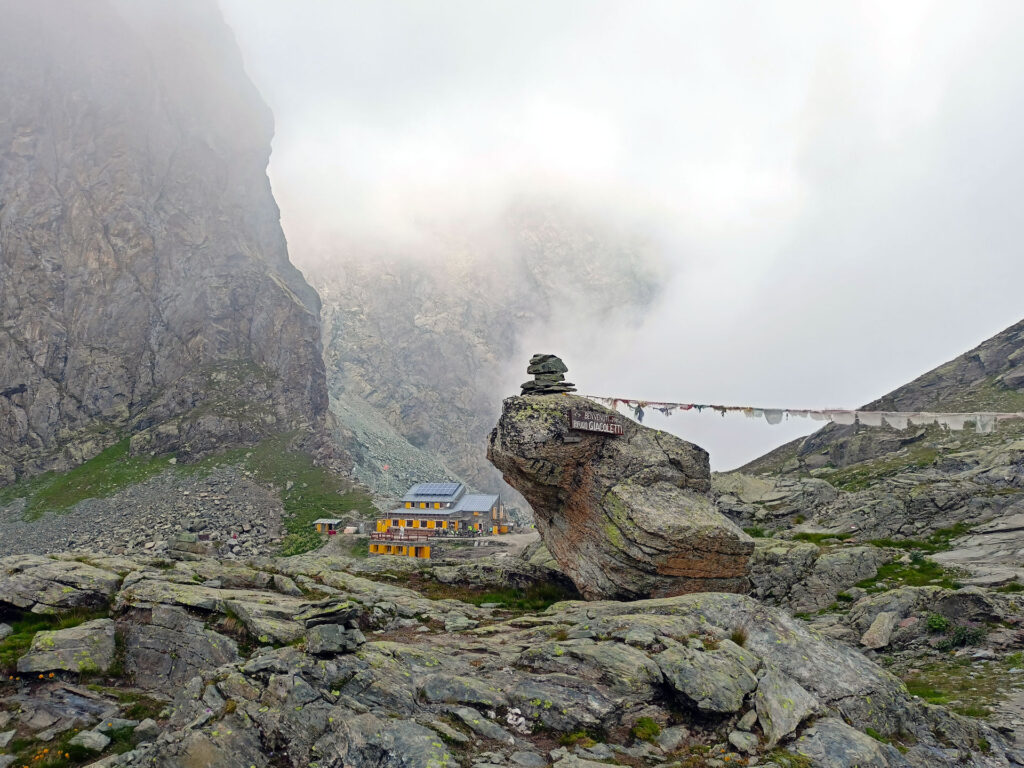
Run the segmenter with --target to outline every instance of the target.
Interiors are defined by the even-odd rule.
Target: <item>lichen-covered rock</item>
[[[336,624],[321,624],[311,628],[306,632],[307,648],[310,653],[319,655],[324,654],[350,653],[354,651],[365,642],[365,638],[359,628],[349,628]]]
[[[673,436],[625,420],[623,436],[570,431],[570,413],[577,409],[613,413],[583,398],[566,395],[540,395],[508,398],[488,445],[488,459],[503,472],[506,480],[530,501],[544,544],[586,598],[630,598],[673,595],[701,591],[744,591],[748,585],[746,577],[753,541],[717,511],[708,495],[710,475],[707,452]]]
[[[856,651],[819,635],[801,621],[743,595],[707,593],[631,602],[565,601],[537,614],[513,616],[449,600],[432,601],[407,589],[345,574],[337,558],[309,556],[250,563],[248,571],[207,558],[161,569],[128,558],[88,560],[128,572],[112,607],[124,643],[124,668],[131,679],[111,683],[173,694],[156,724],[143,729],[132,752],[103,758],[105,768],[137,765],[301,768],[313,764],[377,768],[450,768],[458,761],[444,743],[481,764],[505,765],[509,752],[548,753],[552,738],[586,731],[605,734],[604,744],[573,750],[581,760],[636,759],[651,765],[673,760],[665,754],[690,744],[727,743],[764,763],[776,746],[811,755],[812,765],[833,765],[828,760],[846,750],[857,759],[893,758],[869,733],[897,744],[912,768],[1001,768],[1024,761],[1024,753],[991,725],[913,699],[899,680]],[[26,675],[10,697],[20,728],[44,739],[73,726],[114,732],[134,719],[114,697],[67,681],[70,676]],[[246,633],[231,606],[238,602],[265,604],[274,613],[296,604],[290,623],[310,633],[370,627],[369,640],[350,653],[318,653],[310,643],[251,648],[243,661],[215,628]],[[1000,595],[986,605],[981,591],[924,588],[912,602],[979,617],[1011,605],[1015,594]],[[340,594],[303,604],[274,590],[272,575],[287,569],[297,576],[310,572]],[[440,631],[439,619],[451,614],[490,619],[460,632]],[[629,743],[643,717],[663,727],[657,744]],[[221,577],[248,589],[227,589],[196,584],[196,577],[218,582]],[[812,729],[812,715],[848,724]],[[80,566],[71,558],[53,560],[54,568]],[[13,726],[12,715],[0,711],[0,727]],[[556,763],[570,753],[563,748],[547,755]],[[171,659],[160,659],[160,643]]]
[[[76,561],[63,561],[36,555],[20,555],[0,559],[0,603],[19,609],[28,609],[35,613],[49,614],[79,608],[101,608],[109,602],[121,583],[121,577],[116,573]]]
[[[888,646],[893,631],[899,618],[895,612],[883,611],[876,616],[871,625],[864,633],[860,639],[861,645],[868,649],[874,650]]]
[[[420,689],[422,695],[428,702],[440,702],[452,704],[466,704],[491,708],[507,705],[507,697],[494,686],[469,677],[443,674],[429,676]]]
[[[111,741],[109,737],[98,731],[82,731],[69,740],[69,745],[76,747],[80,747],[86,750],[98,753],[103,751]]]
[[[115,622],[110,619],[96,619],[68,629],[37,632],[33,637],[29,651],[17,661],[18,672],[29,673],[61,670],[79,673],[106,672],[115,660]]]
[[[872,546],[843,546],[824,551],[815,544],[771,538],[755,539],[756,546],[750,564],[751,595],[784,606],[795,612],[813,612],[829,606],[839,593],[877,574],[877,567],[893,557],[886,551]]]
[[[530,721],[559,732],[569,733],[600,730],[616,708],[615,702],[588,682],[572,675],[550,674],[530,676],[518,683],[510,695],[510,699]]]
[[[755,673],[761,664],[760,658],[728,641],[724,641],[714,650],[700,650],[677,644],[654,657],[668,682],[684,701],[693,704],[702,711],[725,714],[739,711],[744,703],[745,697],[757,687],[758,681]]]
[[[811,759],[812,765],[831,768],[910,768],[910,764],[895,748],[853,728],[837,718],[822,718],[805,732],[789,750]]]
[[[125,648],[125,670],[140,688],[157,691],[165,691],[184,684],[202,671],[210,670],[239,659],[237,643],[233,639],[208,628],[181,608],[167,605],[155,605],[150,610],[131,612],[121,624]]]
[[[455,565],[439,565],[431,569],[432,576],[441,583],[480,588],[509,588],[524,589],[541,584],[553,584],[574,594],[574,585],[562,572],[551,567],[518,559],[509,558],[501,561],[473,562]]]
[[[766,739],[768,748],[774,747],[779,741],[795,731],[804,720],[819,711],[820,707],[819,701],[789,676],[776,669],[769,669],[758,682],[754,700],[757,718]]]

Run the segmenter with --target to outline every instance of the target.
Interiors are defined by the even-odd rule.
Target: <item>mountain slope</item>
[[[972,411],[1024,412],[1024,319],[967,352],[864,406],[863,410],[963,412]],[[923,430],[903,432],[887,429],[829,425],[807,437],[793,441],[751,462],[737,471],[751,473],[780,470],[788,461],[810,470],[827,464],[843,467],[892,452],[920,439]],[[1015,424],[1001,426],[1001,431],[1016,430]],[[973,440],[969,433],[958,433],[968,440]]]
[[[236,45],[213,0],[189,0],[165,4],[104,0],[78,2],[1,2],[0,133],[0,486],[26,474],[71,467],[130,434],[133,452],[175,450],[187,456],[232,443],[248,443],[275,432],[322,425],[328,408],[319,337],[319,299],[290,261],[266,173],[273,119],[244,71]]]
[[[936,561],[967,571],[973,583],[997,585],[1024,578],[1024,423],[1024,419],[1001,422],[992,434],[978,434],[971,429],[954,432],[935,426],[898,431],[886,428],[829,425],[807,438],[785,445],[736,472],[716,476],[714,483],[721,510],[741,524],[778,532],[803,533],[837,532],[850,541],[899,540],[934,553]],[[871,410],[982,411],[1024,411],[1024,325],[1023,321],[951,361],[864,407]]]

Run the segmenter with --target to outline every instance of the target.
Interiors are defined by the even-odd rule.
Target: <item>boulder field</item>
[[[0,736],[16,737],[20,760],[54,744],[75,743],[78,755],[96,756],[72,765],[155,766],[426,768],[487,766],[589,768],[615,763],[640,767],[737,765],[919,768],[1024,765],[1024,755],[985,723],[915,700],[900,681],[856,650],[824,637],[782,611],[740,594],[706,593],[636,601],[566,601],[529,614],[450,599],[431,599],[411,589],[351,574],[348,559],[315,555],[240,563],[201,558],[176,561],[79,554],[60,556],[23,556],[0,559],[0,608],[15,621],[32,613],[63,615],[66,626],[39,632],[0,684]],[[77,649],[89,649],[89,668],[73,669]],[[68,610],[88,611],[89,620],[74,626]]]
[[[534,519],[549,552],[588,599],[658,597],[706,591],[747,592],[748,562],[755,546],[753,540],[717,510],[709,495],[711,478],[707,451],[673,436],[619,417],[623,431],[619,436],[570,429],[572,411],[589,411],[614,419],[615,413],[581,397],[561,394],[520,396],[505,399],[499,423],[489,438],[488,459],[502,471],[506,481],[523,495],[534,509]]]

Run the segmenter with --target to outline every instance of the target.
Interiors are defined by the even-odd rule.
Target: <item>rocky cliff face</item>
[[[246,75],[235,44],[213,1],[197,0],[160,4],[107,0],[76,2],[1,3],[0,115],[0,486],[22,474],[69,467],[130,433],[133,450],[197,453],[226,443],[251,441],[269,433],[322,423],[328,405],[320,347],[317,296],[290,262],[266,172],[272,132],[272,116]]]
[[[407,467],[400,457],[411,448],[424,451],[423,467],[437,457],[457,475],[478,488],[501,488],[500,476],[485,460],[486,438],[499,413],[501,399],[521,377],[522,343],[534,329],[609,328],[634,323],[656,295],[663,268],[649,244],[588,217],[559,207],[520,204],[511,207],[494,223],[460,226],[457,233],[441,232],[407,252],[341,252],[319,261],[310,259],[307,271],[323,299],[324,342],[330,392],[342,406],[336,410],[343,423],[384,419],[407,444],[395,444],[391,450],[356,463],[366,482],[385,486]],[[390,476],[379,469],[384,463],[391,465]]]

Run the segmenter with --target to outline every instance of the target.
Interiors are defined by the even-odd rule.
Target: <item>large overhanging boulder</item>
[[[587,599],[631,599],[705,591],[742,592],[748,588],[746,573],[754,541],[718,512],[709,496],[710,472],[707,451],[666,433],[643,427],[581,397],[561,394],[516,396],[506,400],[497,426],[490,436],[488,458],[533,507],[536,523],[547,548]],[[572,430],[570,419],[574,410],[598,415],[589,421],[618,420],[622,435]]]

